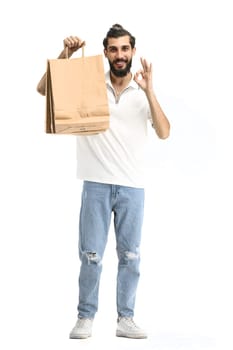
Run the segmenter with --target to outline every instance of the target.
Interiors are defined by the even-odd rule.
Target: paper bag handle
[[[66,59],[70,58],[68,56],[68,46],[66,46],[65,49],[65,53]],[[84,46],[86,45],[84,45],[81,47],[82,51],[82,57],[84,57]]]

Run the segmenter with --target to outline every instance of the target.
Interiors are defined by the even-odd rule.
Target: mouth
[[[116,67],[116,68],[121,69],[125,67],[123,66],[125,66],[127,62],[122,60],[120,61],[115,61],[114,64]]]

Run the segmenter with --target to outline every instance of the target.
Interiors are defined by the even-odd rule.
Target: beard
[[[124,60],[120,59],[117,59],[111,63],[109,60],[109,63],[111,72],[117,77],[123,77],[127,75],[130,71],[132,64],[132,59],[129,61]],[[122,69],[116,68],[114,66],[115,63],[119,63],[117,62],[124,62],[126,63],[126,67]]]

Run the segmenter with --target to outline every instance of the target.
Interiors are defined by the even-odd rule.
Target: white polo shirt
[[[148,120],[151,120],[150,109],[145,93],[139,87],[133,79],[120,95],[117,99],[115,96],[111,81],[109,72],[106,72],[106,78],[107,90],[110,114],[110,126],[108,130],[100,134],[87,136],[77,136],[77,176],[79,179],[97,182],[140,188],[144,188],[144,155],[147,136],[147,132]]]

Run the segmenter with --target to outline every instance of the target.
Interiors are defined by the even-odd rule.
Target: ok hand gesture
[[[152,64],[147,62],[146,59],[142,58],[140,58],[141,64],[142,64],[142,68],[135,73],[134,78],[135,81],[143,91],[148,92],[152,90],[153,89],[152,82]]]

